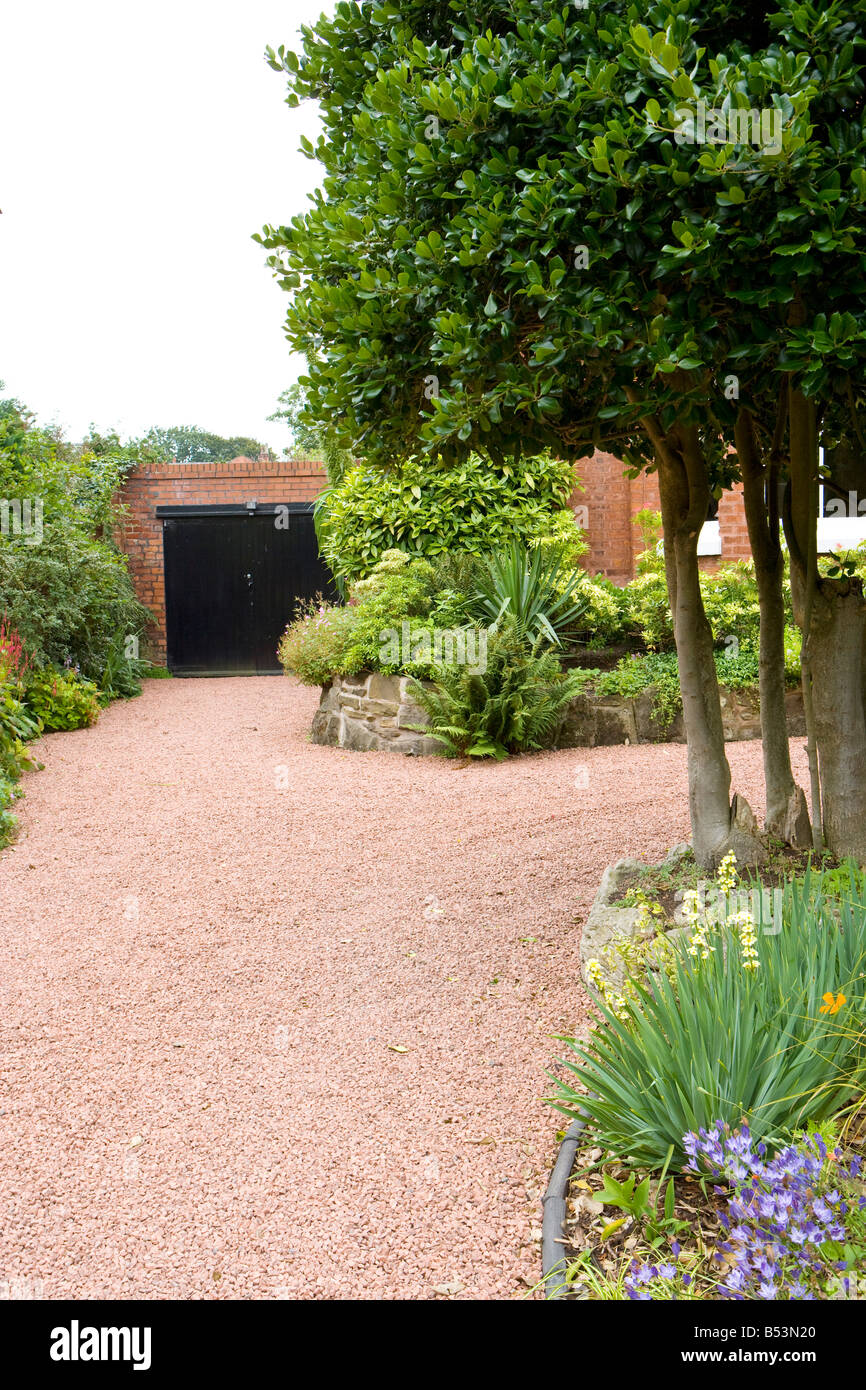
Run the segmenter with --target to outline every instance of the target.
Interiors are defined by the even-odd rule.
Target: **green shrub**
[[[822,1122],[862,1096],[866,1083],[864,1016],[866,1001],[866,890],[852,879],[846,895],[823,894],[820,875],[807,874],[804,881],[789,883],[783,891],[778,934],[769,907],[750,912],[737,902],[714,923],[709,913],[694,908],[689,936],[668,938],[670,965],[651,978],[629,974],[621,996],[598,1004],[603,1018],[586,1043],[564,1038],[579,1060],[565,1063],[579,1085],[560,1080],[553,1103],[570,1115],[582,1110],[589,1116],[594,1142],[635,1163],[661,1169],[672,1149],[674,1168],[683,1165],[682,1135],[722,1121],[734,1127],[746,1119],[755,1137],[777,1144],[806,1124]]]
[[[414,698],[430,717],[429,734],[440,742],[445,756],[501,759],[512,753],[551,746],[565,706],[584,682],[578,672],[564,677],[554,653],[529,649],[513,624],[488,636],[485,671],[477,672],[464,665],[446,669],[438,675],[435,688],[413,687]]]
[[[582,642],[591,649],[598,649],[630,642],[635,638],[628,589],[618,586],[602,575],[590,576],[582,572],[580,579],[580,597],[584,605],[584,610],[573,631],[568,635],[572,640]]]
[[[715,572],[701,572],[700,586],[705,609],[717,646],[723,646],[726,638],[735,637],[741,647],[758,649],[760,613],[753,561],[737,561],[724,564]],[[674,646],[673,626],[663,566],[661,562],[640,567],[635,578],[626,588],[631,623],[649,649],[659,651],[672,650]],[[793,623],[789,582],[786,576],[783,589],[787,623]]]
[[[78,666],[85,677],[97,681],[102,678],[111,651],[119,638],[142,631],[149,615],[135,597],[124,556],[107,543],[89,537],[70,526],[45,523],[43,543],[32,546],[0,540],[0,611],[6,609],[38,665],[63,667],[67,661]]]
[[[790,684],[799,682],[801,673],[800,662],[802,643],[802,634],[799,628],[792,624],[786,624],[784,634],[785,668],[786,678]]]
[[[348,668],[347,655],[356,620],[355,608],[332,605],[313,600],[303,608],[298,617],[288,625],[281,639],[278,650],[279,659],[287,674],[295,675],[304,685],[328,685],[336,674],[351,674],[362,667]]]
[[[654,651],[665,651],[674,649],[673,627],[664,569],[647,569],[635,577],[625,589],[630,623],[648,649]]]
[[[528,542],[530,548],[538,548],[546,552],[557,555],[564,572],[572,571],[578,566],[580,559],[589,549],[582,530],[577,521],[574,513],[568,507],[553,513],[549,522],[541,531],[530,536]]]
[[[364,670],[410,674],[422,679],[434,676],[441,666],[434,661],[434,630],[466,628],[466,595],[452,588],[439,589],[439,584],[473,573],[472,565],[442,561],[432,563],[396,550],[386,551],[368,577],[351,585],[349,602],[345,607],[315,601],[307,605],[285,631],[278,650],[282,666],[305,684],[324,685],[338,675],[352,675]],[[404,623],[409,641],[404,645]]]
[[[722,644],[726,637],[734,636],[741,647],[748,646],[758,649],[760,612],[753,561],[739,561],[724,564],[715,572],[701,574],[701,589],[706,613],[717,645]]]
[[[0,850],[12,842],[17,830],[17,822],[16,818],[10,809],[19,793],[14,783],[6,778],[0,772]]]
[[[12,841],[16,828],[16,820],[10,808],[19,793],[15,784],[23,771],[40,766],[28,752],[26,744],[40,733],[40,723],[25,706],[23,699],[23,682],[28,673],[30,662],[17,633],[6,615],[0,618],[0,849]]]
[[[634,514],[633,521],[640,531],[643,548],[636,561],[636,573],[641,574],[653,571],[664,571],[663,548],[661,544],[662,530],[662,512],[645,507]]]
[[[25,707],[19,688],[9,680],[4,680],[0,669],[0,777],[9,782],[15,782],[22,772],[36,766],[24,745],[39,734],[39,720]]]
[[[516,535],[527,540],[565,529],[574,534],[574,518],[569,522],[560,515],[574,487],[573,465],[547,456],[525,460],[515,467],[475,457],[456,467],[437,466],[428,460],[414,460],[389,472],[361,465],[348,471],[339,486],[330,489],[319,533],[324,556],[334,572],[351,580],[367,575],[385,551],[397,548],[415,555],[436,556],[452,551],[490,552]]]
[[[104,667],[98,683],[100,691],[100,704],[106,704],[115,699],[122,698],[127,699],[141,695],[141,674],[145,667],[145,662],[126,656],[126,637],[119,633],[108,650]]]
[[[61,672],[38,670],[29,674],[26,681],[26,702],[29,709],[41,722],[46,731],[72,730],[93,725],[99,714],[99,692],[95,684],[82,678],[73,671]]]

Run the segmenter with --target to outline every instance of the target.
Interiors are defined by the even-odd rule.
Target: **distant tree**
[[[292,439],[285,455],[289,458],[308,457],[324,463],[330,486],[337,486],[354,460],[352,454],[338,443],[333,430],[327,426],[318,426],[312,423],[309,416],[309,404],[304,386],[298,381],[282,392],[278,399],[280,408],[268,417],[269,421],[286,420]]]
[[[225,438],[193,426],[178,426],[165,428],[153,427],[144,438],[162,457],[172,459],[180,463],[229,461],[235,457],[244,456],[254,459],[261,457],[273,460],[277,457],[267,445],[250,437],[241,436]]]

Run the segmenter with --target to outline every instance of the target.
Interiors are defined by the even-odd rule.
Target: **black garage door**
[[[298,505],[288,508],[196,508],[166,507],[157,509],[163,523],[168,668],[179,675],[268,674],[280,672],[276,651],[282,631],[293,616],[297,601],[318,594],[335,597],[330,575],[319,554],[310,507]]]

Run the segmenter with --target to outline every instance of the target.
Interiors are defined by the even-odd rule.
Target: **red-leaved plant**
[[[5,611],[0,618],[0,682],[11,681],[18,686],[23,686],[27,671],[32,667],[32,658],[26,651],[18,630],[9,619]]]

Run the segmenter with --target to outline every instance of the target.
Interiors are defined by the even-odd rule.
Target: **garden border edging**
[[[545,1284],[544,1295],[546,1301],[561,1298],[566,1291],[565,1268],[566,1260],[562,1245],[565,1234],[565,1223],[567,1208],[567,1195],[576,1152],[587,1123],[586,1118],[578,1118],[573,1121],[560,1144],[559,1150],[542,1203],[542,1278]]]

